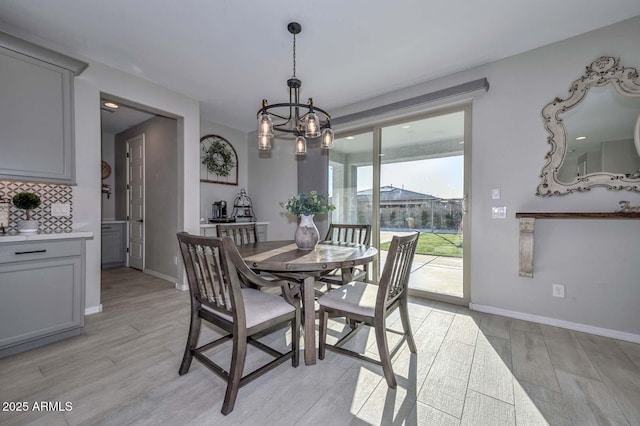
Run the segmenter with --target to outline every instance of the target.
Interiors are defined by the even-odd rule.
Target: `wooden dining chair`
[[[259,241],[258,238],[257,227],[255,223],[225,223],[225,224],[216,224],[216,232],[218,237],[228,236],[232,238],[236,245],[241,245],[254,243]]]
[[[332,223],[329,227],[328,231],[323,243],[344,244],[361,244],[370,245],[371,237],[371,225],[365,224],[336,224]],[[341,269],[336,269],[323,276],[319,277],[317,281],[326,284],[327,291],[331,290],[332,286],[340,286],[354,280],[361,281],[366,281],[368,278],[368,264],[361,267],[351,269],[351,280],[344,282]]]
[[[391,360],[406,339],[411,353],[417,352],[409,321],[407,287],[412,264],[418,242],[419,232],[405,236],[393,236],[382,275],[378,284],[355,281],[333,290],[318,299],[319,309],[319,359],[325,359],[325,348],[374,363],[382,367],[389,388],[397,388],[396,380],[393,372]],[[380,360],[367,357],[357,352],[342,347],[364,325],[374,328]],[[328,317],[344,317],[349,321],[357,323],[357,326],[333,345],[326,344]],[[398,307],[404,332],[386,329],[386,317]],[[386,331],[402,335],[402,339],[389,352]]]
[[[216,233],[218,237],[223,237],[228,236],[232,238],[237,246],[259,242],[257,227],[255,223],[225,223],[225,224],[216,224]],[[276,281],[280,279],[271,274],[263,272],[262,273],[258,273],[262,278],[271,281]],[[263,288],[262,290],[272,294],[280,294],[278,287],[270,287],[268,288]],[[290,283],[289,286],[297,295],[299,292],[298,285],[294,283]],[[258,288],[258,287],[250,283],[246,283],[253,288]]]
[[[225,415],[233,410],[239,388],[291,358],[293,367],[298,367],[299,358],[300,305],[291,295],[287,281],[265,281],[250,270],[241,257],[231,237],[222,238],[197,236],[181,232],[177,235],[187,276],[191,298],[191,321],[184,354],[179,370],[180,376],[188,373],[193,357],[227,381],[227,386],[221,412]],[[283,353],[253,338],[257,334],[276,328],[288,322],[291,328],[291,350]],[[248,343],[275,357],[265,365],[243,376]],[[232,341],[232,354],[230,367],[225,368],[215,363],[205,352],[230,340]],[[198,346],[202,319],[229,333],[213,341]],[[243,279],[261,287],[281,287],[284,298],[243,286]]]

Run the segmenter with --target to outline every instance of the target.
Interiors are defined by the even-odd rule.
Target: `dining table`
[[[268,241],[239,245],[238,249],[243,259],[251,269],[257,272],[267,272],[283,280],[296,282],[300,284],[302,289],[302,306],[305,346],[304,353],[305,365],[312,365],[316,363],[315,326],[315,282],[317,277],[328,274],[337,269],[341,270],[343,282],[350,282],[352,271],[355,266],[366,264],[374,260],[378,252],[376,248],[361,244],[332,242],[321,242],[312,250],[300,250],[294,241],[289,241]]]

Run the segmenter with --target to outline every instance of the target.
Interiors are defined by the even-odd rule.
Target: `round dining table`
[[[238,250],[249,267],[255,271],[261,271],[268,272],[284,280],[299,282],[302,286],[302,309],[304,318],[305,358],[305,364],[311,365],[316,363],[315,327],[315,277],[325,275],[336,269],[341,269],[343,282],[351,282],[351,274],[353,267],[366,264],[374,260],[378,252],[376,248],[361,244],[328,242],[320,242],[314,250],[299,250],[295,242],[291,241],[270,241],[239,245]]]

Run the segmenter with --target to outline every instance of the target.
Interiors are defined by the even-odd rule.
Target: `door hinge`
[[[126,216],[126,220],[129,221],[130,220],[129,216]]]
[[[126,248],[126,253],[129,253],[129,247]]]
[[[127,191],[128,190],[130,189],[130,185],[128,183],[126,186]]]
[[[130,156],[128,152],[126,154],[126,158],[129,158]]]

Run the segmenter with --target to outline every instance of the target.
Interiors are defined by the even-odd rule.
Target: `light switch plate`
[[[552,287],[552,291],[553,297],[562,298],[566,297],[565,296],[565,286],[563,285],[557,284],[553,284]]]
[[[55,203],[51,204],[51,215],[54,217],[66,217],[70,216],[70,204],[68,203]]]
[[[491,217],[494,219],[505,219],[506,217],[506,210],[507,210],[506,206],[502,206],[498,207],[492,207],[491,213]]]
[[[496,200],[501,198],[501,192],[500,188],[494,188],[491,190],[492,198],[492,199]]]

